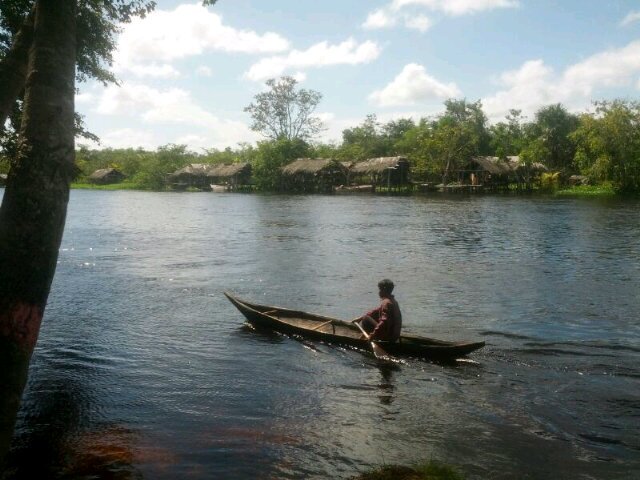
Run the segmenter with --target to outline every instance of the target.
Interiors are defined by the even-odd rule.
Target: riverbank
[[[465,477],[452,467],[435,461],[431,461],[425,464],[419,465],[414,467],[396,466],[384,466],[356,477],[352,480],[464,480]]]
[[[609,184],[603,184],[601,185],[577,186],[552,190],[535,190],[530,193],[537,195],[550,195],[562,197],[616,197],[621,195],[615,192],[614,188]],[[85,183],[72,183],[70,188],[82,190],[105,190],[109,191],[116,190],[129,190],[150,191],[132,183],[125,182],[113,184],[101,185]],[[201,192],[201,190],[194,188],[187,188],[186,192]],[[417,192],[407,193],[409,195],[420,195],[423,193]],[[438,194],[438,193],[451,194],[448,192],[430,192],[430,194]],[[377,194],[387,194],[387,192],[380,192]],[[375,193],[370,193],[370,195],[375,195]],[[367,195],[359,193],[358,195]]]
[[[616,193],[611,184],[604,184],[600,185],[588,185],[576,186],[568,188],[563,188],[554,192],[554,195],[559,196],[582,197],[611,197],[620,196],[620,194]]]

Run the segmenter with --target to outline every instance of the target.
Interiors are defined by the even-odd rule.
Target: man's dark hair
[[[382,279],[378,284],[378,288],[382,291],[391,294],[394,288],[394,283],[389,279]]]

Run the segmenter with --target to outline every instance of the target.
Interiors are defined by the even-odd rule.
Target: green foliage
[[[77,44],[76,79],[81,82],[93,79],[105,85],[116,82],[116,78],[109,70],[113,62],[112,53],[116,47],[117,37],[121,24],[130,22],[134,17],[143,17],[155,8],[156,2],[151,0],[79,0],[77,10]],[[24,21],[34,5],[34,0],[2,0],[0,4],[0,62],[4,59]],[[14,158],[18,132],[20,128],[22,113],[21,108],[22,102],[18,100],[13,113],[9,116],[8,129],[0,124],[0,151],[10,158]],[[82,115],[75,113],[75,127],[77,136],[96,141],[97,137],[85,128]]]
[[[546,190],[552,191],[558,189],[560,185],[561,176],[560,172],[553,172],[551,173],[542,173],[540,180],[540,185],[541,189]]]
[[[525,127],[529,145],[537,141],[536,152],[541,155],[544,151],[545,157],[540,157],[534,160],[544,164],[551,169],[560,171],[567,175],[575,171],[574,161],[575,147],[569,136],[578,127],[578,119],[575,115],[568,113],[565,107],[559,104],[542,107],[535,115],[535,122]]]
[[[521,115],[521,110],[512,109],[506,118],[507,122],[500,122],[490,127],[490,145],[492,150],[495,155],[501,158],[514,155],[518,155],[523,149],[525,144],[524,131],[522,123],[523,118]]]
[[[322,122],[318,117],[312,116],[323,95],[315,90],[296,89],[298,82],[293,77],[285,76],[278,79],[270,79],[265,83],[270,90],[255,95],[254,101],[243,110],[249,113],[253,121],[251,129],[260,133],[272,140],[284,139],[289,141],[297,139],[308,140],[316,136],[322,129]]]
[[[133,183],[137,184],[141,189],[156,190],[161,190],[165,188],[167,175],[187,165],[196,161],[197,157],[194,153],[188,152],[185,145],[176,145],[170,144],[158,148],[154,155],[146,155],[141,158],[140,169],[132,178]]]
[[[579,120],[579,128],[569,137],[575,142],[576,148],[575,160],[582,172],[591,178],[601,182],[611,182],[616,191],[623,193],[640,191],[640,102],[616,100],[611,102],[597,102],[595,114],[583,114]]]
[[[556,191],[555,194],[559,196],[584,197],[606,197],[615,195],[616,191],[610,183],[604,183],[600,185],[582,185]]]
[[[253,165],[253,176],[255,185],[259,190],[266,191],[279,190],[281,182],[281,168],[287,164],[298,158],[308,157],[311,149],[307,143],[299,139],[290,140],[284,139],[272,141],[263,141],[258,143],[257,152]]]
[[[166,186],[166,176],[170,173],[191,163],[204,163],[202,158],[187,150],[185,145],[170,145],[160,147],[154,152],[150,152],[140,149],[117,149],[91,150],[82,146],[76,153],[76,164],[81,172],[78,178],[79,184],[86,183],[86,178],[97,169],[110,168],[116,168],[128,177],[122,188],[134,188],[146,190],[163,190]]]
[[[166,188],[166,175],[190,163],[225,164],[236,162],[252,163],[255,186],[262,191],[278,190],[281,185],[280,168],[299,157],[332,158],[342,161],[354,161],[383,156],[406,155],[411,163],[411,176],[414,180],[432,182],[451,182],[453,174],[464,166],[471,156],[489,154],[498,156],[519,155],[526,166],[539,162],[547,165],[548,159],[574,155],[571,160],[555,160],[566,168],[553,168],[541,178],[542,189],[557,191],[561,186],[561,180],[577,168],[594,182],[610,183],[612,187],[602,189],[602,195],[613,188],[617,192],[640,191],[640,107],[637,102],[598,102],[596,112],[575,117],[567,113],[561,105],[553,105],[540,110],[533,122],[526,123],[518,110],[512,110],[505,120],[488,128],[480,102],[470,103],[464,100],[449,100],[442,115],[432,118],[422,118],[417,123],[410,119],[400,119],[381,124],[375,115],[368,115],[360,125],[344,130],[342,144],[308,143],[300,139],[289,140],[285,139],[261,141],[254,145],[245,143],[233,148],[211,149],[200,155],[187,151],[185,146],[167,145],[154,152],[137,149],[91,150],[81,147],[77,154],[77,164],[81,171],[80,182],[98,168],[116,167],[128,177],[125,183],[143,189],[157,190]],[[586,194],[597,191],[592,187],[579,191]],[[0,160],[0,173],[8,164]],[[571,132],[563,139],[560,132]],[[573,119],[578,122],[574,128]]]
[[[354,480],[464,480],[464,476],[457,472],[453,467],[434,461],[414,467],[394,466],[384,466],[371,472],[366,473],[354,478]]]
[[[123,182],[119,183],[113,184],[100,185],[89,183],[72,183],[71,186],[72,189],[100,190],[138,190],[140,189],[138,185],[130,182]]]

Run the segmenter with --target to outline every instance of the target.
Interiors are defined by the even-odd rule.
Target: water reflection
[[[393,376],[401,368],[397,365],[391,364],[380,364],[378,367],[382,378],[378,386],[381,392],[378,396],[381,404],[386,405],[391,405],[394,400],[395,386]]]
[[[63,478],[104,478],[135,479],[142,478],[141,472],[133,465],[142,458],[136,447],[138,435],[130,428],[116,424],[101,425],[98,430],[91,430],[97,408],[93,401],[93,391],[82,379],[80,372],[73,376],[69,376],[62,381],[44,381],[29,385],[28,396],[23,404],[12,448],[8,460],[8,467],[3,479]]]

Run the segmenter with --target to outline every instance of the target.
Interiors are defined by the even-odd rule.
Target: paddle
[[[369,342],[373,351],[375,357],[379,359],[393,359],[385,350],[372,340],[370,336],[362,327],[359,323],[353,322],[361,331],[362,333]]]

